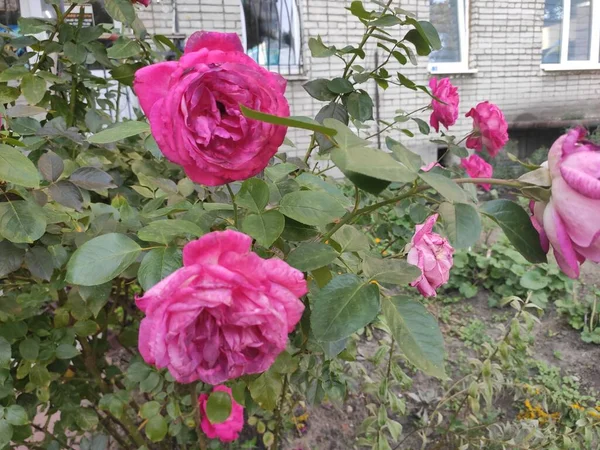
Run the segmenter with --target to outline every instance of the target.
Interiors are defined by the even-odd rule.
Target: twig
[[[53,434],[46,429],[39,426],[35,424],[30,425],[35,429],[39,431],[44,433],[47,436],[51,438],[56,441],[66,449],[70,448],[68,444],[64,441]]]
[[[237,205],[235,201],[235,196],[229,184],[225,185],[230,195],[233,207],[234,213],[234,223],[235,227],[239,229],[238,218],[238,209]]]
[[[282,414],[282,411],[284,404],[288,386],[288,379],[287,375],[285,375],[281,394],[278,406],[276,413],[276,426],[274,435],[274,439],[272,449],[277,450],[281,439]]]

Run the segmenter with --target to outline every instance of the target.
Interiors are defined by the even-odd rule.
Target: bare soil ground
[[[535,340],[534,357],[551,365],[560,367],[563,373],[575,376],[580,383],[583,391],[589,392],[600,391],[600,345],[587,344],[581,340],[580,333],[569,326],[550,305],[533,331]],[[362,392],[350,392],[348,401],[342,405],[328,403],[309,410],[309,417],[306,430],[302,435],[290,435],[284,447],[287,450],[347,450],[360,448],[355,443],[357,435],[356,430],[367,415],[366,406],[368,399]],[[466,356],[474,356],[474,351],[457,337],[457,330],[467,321],[478,319],[486,325],[485,331],[492,340],[498,339],[501,335],[497,325],[512,316],[512,310],[508,308],[489,308],[486,293],[482,291],[475,299],[462,301],[454,311],[447,324],[442,324],[448,358],[448,374],[457,373],[458,366],[464,363]],[[440,382],[421,373],[417,373],[413,378],[413,385],[410,392],[433,397],[442,393]],[[407,396],[408,415],[402,419],[405,433],[409,433],[415,426],[417,418],[415,414],[422,406]],[[584,271],[583,286],[600,285],[600,266],[588,264]],[[517,414],[511,398],[499,399],[498,403],[508,418],[513,417]],[[421,448],[420,440],[416,436],[406,440],[398,450],[416,450]],[[438,315],[443,307],[442,303],[433,303],[430,309],[433,314]],[[366,342],[362,345],[373,346],[376,344]]]

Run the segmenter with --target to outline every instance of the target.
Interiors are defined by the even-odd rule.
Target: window
[[[301,60],[301,41],[299,11],[295,0],[241,0],[242,12],[243,40],[247,54],[260,64],[283,74],[300,74]]]
[[[542,40],[542,67],[547,70],[561,70],[600,69],[600,0],[545,0],[544,18]]]
[[[441,49],[431,53],[429,57],[429,71],[433,73],[456,73],[468,71],[469,45],[468,22],[468,0],[430,0],[430,21],[435,26],[438,31],[442,45]]]
[[[0,0],[0,23],[5,25],[13,31],[18,31],[18,26],[17,22],[20,16],[20,7],[19,0]]]

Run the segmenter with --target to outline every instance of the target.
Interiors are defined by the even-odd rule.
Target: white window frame
[[[302,74],[301,50],[303,45],[302,38],[301,19],[300,0],[288,0],[291,2],[296,14],[293,14],[293,23],[291,24],[295,39],[293,40],[294,44],[293,52],[297,63],[292,65],[285,64],[277,65],[265,65],[264,67],[271,71],[273,71],[285,76],[297,76]],[[244,52],[247,53],[247,36],[245,15],[242,0],[239,1],[241,20],[241,28],[242,44],[244,48]]]
[[[477,71],[469,68],[470,28],[469,24],[470,10],[470,0],[459,1],[457,3],[458,22],[460,45],[460,62],[429,62],[428,67],[428,71],[432,74],[446,74],[469,73],[474,73]]]
[[[561,38],[561,42],[560,63],[542,63],[541,68],[546,71],[562,71],[585,70],[600,70],[600,0],[590,0],[592,11],[590,51],[590,60],[586,61],[568,61],[571,10],[572,0],[563,0],[563,14]]]

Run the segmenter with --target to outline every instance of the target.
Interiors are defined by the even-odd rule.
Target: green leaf
[[[523,275],[520,279],[520,285],[526,289],[535,291],[543,289],[547,287],[550,282],[550,279],[542,274],[539,270],[530,270]]]
[[[444,346],[443,337],[436,320],[420,302],[404,297],[394,297],[390,299],[384,299],[382,305],[383,316],[399,347],[409,361],[426,374],[440,378],[446,378],[444,367]]]
[[[126,38],[122,36],[117,39],[117,40],[112,47],[107,50],[107,54],[109,58],[118,59],[124,59],[132,57],[137,56],[143,51],[140,46],[135,40]]]
[[[442,44],[438,33],[434,26],[430,22],[424,21],[418,21],[412,18],[407,18],[407,22],[413,25],[415,28],[424,39],[428,43],[432,50],[438,50],[442,48]]]
[[[421,134],[428,135],[430,132],[430,126],[423,120],[419,118],[413,117],[412,119],[418,126],[421,133]]]
[[[399,161],[412,171],[418,172],[423,165],[423,161],[421,156],[411,151],[407,148],[401,143],[389,137],[386,137],[386,145],[392,152],[398,161]]]
[[[286,260],[289,265],[301,271],[306,272],[326,266],[333,262],[339,255],[335,249],[329,245],[317,242],[310,242],[302,245],[291,251]]]
[[[308,43],[310,51],[312,56],[316,58],[322,58],[329,57],[335,54],[336,50],[335,46],[328,47],[324,45],[320,36],[317,36],[317,38],[310,38]]]
[[[134,80],[135,72],[140,69],[144,65],[141,63],[133,63],[131,64],[122,64],[115,68],[110,71],[112,78],[117,81],[128,86],[132,86]]]
[[[482,212],[496,222],[502,229],[513,246],[531,263],[541,263],[547,261],[546,255],[541,247],[539,235],[533,226],[530,218],[526,211],[517,204],[509,200],[501,199],[486,202],[481,209]]]
[[[318,123],[323,123],[328,119],[336,119],[332,122],[335,126],[336,121],[342,124],[348,124],[349,120],[349,115],[344,105],[332,101],[320,109],[315,118]],[[335,145],[332,139],[320,133],[316,133],[316,139],[319,146],[319,152],[322,154],[334,147]],[[336,130],[339,134],[341,127],[337,127],[333,126],[332,128]],[[345,134],[353,134],[348,128]]]
[[[232,400],[229,393],[220,391],[213,391],[208,398],[206,406],[206,411],[209,421],[213,424],[217,424],[225,422],[230,417],[232,409]]]
[[[87,431],[91,430],[97,427],[99,419],[96,413],[93,409],[89,408],[80,408],[75,415],[75,420],[77,424],[82,430]]]
[[[46,227],[46,217],[41,207],[30,201],[9,201],[0,204],[0,235],[14,243],[32,243],[40,238],[45,233]]]
[[[125,121],[117,124],[109,128],[99,132],[88,138],[88,142],[95,144],[104,144],[116,142],[126,138],[138,135],[138,134],[150,132],[150,127],[147,122],[129,121]]]
[[[85,46],[80,43],[66,42],[64,46],[64,54],[72,63],[77,64],[83,64],[86,60],[87,54],[87,50]]]
[[[272,371],[266,371],[248,385],[248,387],[253,400],[257,402],[260,407],[268,411],[274,410],[277,405],[278,400],[281,394],[282,386],[281,377]]]
[[[285,218],[281,212],[275,210],[271,210],[261,214],[250,214],[243,220],[241,228],[243,232],[249,235],[257,241],[263,247],[270,247],[279,237],[283,231],[285,226]]]
[[[419,173],[420,178],[445,198],[451,202],[456,202],[463,203],[467,201],[466,195],[463,189],[451,179],[439,174],[431,172]]]
[[[30,382],[36,386],[41,387],[48,386],[51,380],[51,376],[47,368],[40,364],[35,364],[31,369],[29,373],[29,378]]]
[[[295,181],[301,186],[316,192],[325,192],[336,198],[337,201],[345,208],[351,206],[351,202],[338,188],[335,184],[329,182],[318,176],[305,172],[304,172],[295,178]]]
[[[362,1],[355,0],[351,4],[350,8],[348,8],[349,10],[352,14],[360,19],[369,20],[373,17],[373,12],[367,12],[364,8]]]
[[[49,186],[48,191],[54,201],[64,206],[80,211],[83,207],[83,196],[80,190],[74,183],[66,180],[61,180]]]
[[[156,401],[151,401],[144,403],[140,409],[140,416],[144,419],[149,419],[159,414],[161,410],[161,404]]]
[[[113,184],[113,180],[112,176],[102,170],[92,167],[81,167],[74,171],[69,178],[72,183],[81,188],[89,190],[102,190],[117,187]]]
[[[240,190],[235,197],[237,205],[247,208],[254,213],[261,213],[268,204],[270,194],[268,185],[262,180],[256,178],[252,178],[245,181],[242,185]]]
[[[13,101],[17,100],[21,93],[17,87],[12,87],[5,85],[0,85],[0,103],[4,104],[13,102]]]
[[[60,344],[57,348],[55,352],[58,359],[67,360],[73,359],[73,358],[77,357],[80,353],[75,346],[68,344]]]
[[[10,182],[24,187],[35,188],[39,188],[39,174],[34,164],[24,155],[17,149],[6,145],[0,144],[0,180]]]
[[[317,124],[307,120],[300,120],[299,118],[287,117],[281,117],[260,112],[246,107],[240,104],[240,109],[244,116],[253,119],[268,123],[296,128],[305,129],[319,132],[328,136],[333,136],[336,134],[336,130]]]
[[[382,259],[369,256],[365,256],[363,260],[362,268],[365,275],[371,280],[375,280],[380,283],[385,283],[399,285],[407,285],[419,277],[422,274],[418,267],[410,264],[406,260],[390,259]]]
[[[179,219],[168,219],[164,220],[158,220],[151,223],[138,231],[138,238],[144,241],[151,242],[155,242],[164,244],[168,244],[177,237],[187,237],[185,236],[199,237],[206,233],[201,228],[192,222]]]
[[[74,323],[73,329],[77,335],[82,336],[91,336],[95,334],[98,330],[98,326],[95,321],[89,320],[84,320]]]
[[[308,94],[312,97],[318,100],[323,101],[330,101],[336,99],[337,95],[329,90],[328,87],[329,80],[325,79],[318,79],[307,82],[302,86]]]
[[[347,212],[335,198],[328,194],[324,193],[309,191],[298,191],[287,194],[283,197],[280,203],[280,210],[285,216],[307,225],[324,225],[342,217]]]
[[[25,254],[25,250],[18,248],[6,240],[0,242],[0,278],[4,277],[20,268],[23,262]]]
[[[149,419],[145,427],[145,432],[147,437],[153,442],[160,442],[166,437],[168,429],[168,425],[166,421],[162,415],[157,415]]]
[[[45,247],[34,247],[29,249],[29,250],[25,256],[25,264],[27,268],[33,276],[45,280],[49,282],[54,270],[54,266],[50,252]]]
[[[366,235],[353,226],[348,225],[344,225],[337,231],[336,231],[332,237],[341,247],[341,252],[356,252],[366,250],[368,250],[370,246],[369,240]]]
[[[22,78],[21,87],[22,92],[26,99],[30,104],[34,105],[40,102],[43,98],[46,92],[46,81],[38,76],[30,74],[27,74]]]
[[[104,4],[105,8],[108,13],[114,20],[128,24],[130,24],[134,22],[136,18],[135,10],[132,3],[128,0],[105,0]]]
[[[265,169],[265,174],[267,178],[274,182],[277,182],[286,178],[288,174],[294,171],[298,170],[298,168],[295,164],[288,163],[275,164],[277,165],[270,166]]]
[[[331,159],[344,173],[349,172],[363,175],[381,180],[402,183],[409,183],[415,180],[417,175],[395,159],[388,153],[365,147],[361,148],[357,147],[351,147],[346,149],[336,148],[331,151]]]
[[[125,235],[116,233],[111,233],[94,238],[77,249],[69,261],[66,278],[67,282],[83,286],[92,286],[102,284],[113,279],[129,267],[137,258],[141,250],[139,245]]]
[[[438,210],[443,219],[447,234],[453,247],[458,249],[463,248],[468,248],[476,244],[479,240],[482,229],[480,216],[477,211],[472,205],[463,203],[442,203]]]
[[[397,25],[402,24],[402,20],[394,15],[390,14],[386,14],[372,21],[367,25],[377,27],[389,27]]]
[[[346,274],[333,278],[313,299],[311,306],[311,327],[316,338],[321,341],[337,341],[349,336],[358,330],[373,321],[379,312],[380,302],[379,288],[375,284],[366,283],[356,276],[351,274]]]
[[[166,247],[151,250],[145,255],[140,265],[138,272],[138,280],[143,290],[147,291],[153,286],[182,266],[182,253],[180,249],[173,247]]]
[[[31,361],[35,361],[38,356],[40,347],[39,343],[36,339],[28,338],[24,340],[19,344],[19,351],[23,359]]]
[[[364,122],[373,119],[373,109],[374,105],[372,100],[368,93],[362,92],[352,92],[348,97],[346,103],[347,109],[350,115],[357,120]]]
[[[327,88],[332,92],[336,94],[346,94],[354,91],[354,86],[347,79],[343,78],[334,78],[327,83]]]
[[[10,364],[12,355],[11,348],[10,344],[4,337],[0,336],[0,369],[8,368]]]
[[[138,383],[146,379],[151,372],[150,368],[142,362],[133,362],[127,370],[127,379],[133,382]]]
[[[29,421],[26,410],[22,406],[18,405],[12,405],[7,407],[4,413],[4,419],[10,424],[14,426],[18,426],[27,425]]]
[[[431,52],[431,48],[428,41],[426,40],[418,30],[414,29],[408,31],[403,39],[412,43],[415,47],[417,54],[421,56],[428,56]]]
[[[101,285],[93,286],[79,286],[79,294],[95,317],[97,317],[100,311],[108,301],[112,288],[112,283],[108,282]]]
[[[4,448],[4,447],[9,445],[12,439],[13,435],[13,429],[11,425],[4,419],[0,419],[0,448]]]
[[[56,182],[64,170],[64,163],[62,159],[55,153],[51,151],[48,151],[41,156],[38,161],[38,168],[45,180],[52,182]]]

